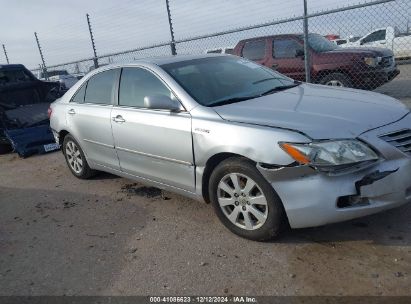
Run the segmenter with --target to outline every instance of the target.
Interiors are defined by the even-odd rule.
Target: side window
[[[244,57],[251,60],[259,60],[264,58],[265,56],[265,40],[260,40],[258,41],[252,41],[246,42],[243,48],[242,55]]]
[[[113,93],[113,88],[115,83],[116,77],[118,70],[110,70],[101,72],[91,77],[88,81],[85,96],[85,103],[106,104],[111,104],[112,97]]]
[[[140,68],[123,68],[121,76],[120,86],[119,91],[119,106],[129,106],[143,108],[144,106],[144,97],[154,95],[163,95],[173,97],[169,89],[152,73],[144,69]]]
[[[276,58],[296,58],[300,52],[304,51],[303,50],[303,46],[293,39],[279,39],[273,41],[273,57]]]
[[[377,41],[384,40],[386,35],[386,30],[384,29],[385,30],[380,30],[370,34],[363,39],[362,42],[363,43],[368,43]]]
[[[73,97],[72,96],[71,102],[83,103],[84,101],[85,94],[87,85],[87,82],[83,84],[81,88],[77,91]]]

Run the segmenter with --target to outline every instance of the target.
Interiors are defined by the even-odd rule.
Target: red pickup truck
[[[395,78],[400,72],[397,67],[395,61],[392,51],[388,49],[378,48],[342,48],[333,43],[320,35],[311,33],[308,38],[309,46],[309,53],[311,65],[311,74],[312,82],[328,85],[350,87],[365,89],[373,89]],[[256,62],[271,68],[296,80],[305,81],[304,55],[304,44],[303,35],[297,34],[286,34],[284,35],[277,35],[241,40],[234,49],[234,54]]]

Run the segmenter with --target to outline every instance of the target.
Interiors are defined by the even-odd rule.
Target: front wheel
[[[337,87],[353,87],[353,85],[350,79],[345,75],[341,73],[332,73],[325,76],[320,80],[320,84]]]
[[[91,177],[95,175],[95,171],[90,168],[85,157],[84,153],[79,145],[75,139],[70,135],[66,135],[63,142],[63,152],[68,166],[73,175],[77,177],[82,179],[86,179]]]
[[[216,167],[210,177],[209,190],[209,195],[217,215],[223,224],[234,233],[245,238],[257,241],[263,241],[272,239],[279,235],[284,219],[284,214],[282,204],[278,196],[272,187],[265,179],[257,169],[253,163],[245,159],[239,158],[231,158],[224,161]]]

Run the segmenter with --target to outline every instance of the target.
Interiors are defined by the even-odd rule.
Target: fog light
[[[360,196],[356,195],[351,195],[347,196],[343,196],[338,198],[337,203],[337,207],[339,208],[343,208],[356,207],[369,205],[369,200]]]

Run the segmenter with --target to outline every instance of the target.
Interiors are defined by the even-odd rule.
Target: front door
[[[177,113],[166,110],[153,110],[144,108],[144,96],[163,95],[175,98],[173,94],[163,82],[149,70],[137,67],[129,67],[122,70],[119,89],[118,106],[114,106],[111,113],[112,119],[112,128],[115,141],[115,145],[120,162],[121,170],[127,173],[183,189],[191,192],[195,190],[194,166],[191,131],[191,117],[189,113],[184,111]]]
[[[270,66],[275,70],[293,79],[301,81],[305,81],[304,51],[303,45],[298,41],[292,38],[279,38],[273,40],[272,45],[272,51],[271,62]]]

